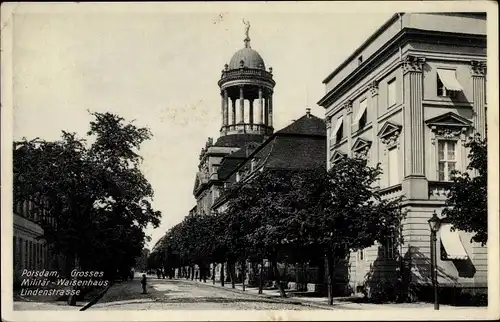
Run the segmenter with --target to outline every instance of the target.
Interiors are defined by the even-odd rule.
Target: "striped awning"
[[[459,234],[458,230],[453,231],[451,230],[452,226],[451,224],[441,224],[440,230],[441,242],[446,252],[448,259],[463,260],[467,259],[469,257],[464,247]]]
[[[341,117],[337,120],[336,124],[331,133],[331,136],[335,136],[338,131],[340,128],[343,122],[343,118]]]
[[[456,74],[455,70],[438,69],[437,71],[439,79],[440,79],[444,86],[448,91],[463,91],[463,89],[456,77]]]

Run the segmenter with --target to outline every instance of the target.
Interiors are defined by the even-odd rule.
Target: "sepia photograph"
[[[56,320],[232,320],[369,319],[498,318],[498,168],[498,64],[497,4],[489,1],[399,2],[303,2],[79,3],[2,3],[2,112],[2,319],[15,321]]]

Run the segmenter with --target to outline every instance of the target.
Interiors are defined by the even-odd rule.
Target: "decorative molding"
[[[415,40],[420,42],[423,38],[427,43],[440,44],[449,44],[455,46],[458,44],[464,44],[470,46],[476,46],[480,48],[486,48],[486,35],[481,35],[461,34],[438,31],[411,29],[413,28],[404,28],[388,42],[387,42],[364,62],[363,65],[351,73],[332,88],[320,100],[317,104],[323,107],[328,108],[331,103],[337,100],[353,88],[353,84],[358,83],[360,79],[363,79],[384,62],[388,61],[388,57],[392,57],[393,52],[409,41]],[[341,70],[344,70],[349,61],[359,54],[360,48],[357,54],[353,54],[351,59],[347,60],[336,69],[327,77],[323,81],[324,84],[328,84]]]
[[[483,77],[485,76],[487,71],[487,67],[486,62],[482,61],[476,61],[474,60],[470,62],[471,66],[471,72],[473,77]]]
[[[354,143],[352,146],[352,151],[354,152],[358,152],[362,151],[367,150],[369,149],[372,143],[371,141],[360,139],[362,138],[358,138]]]
[[[393,147],[395,145],[399,145],[399,139],[401,132],[402,126],[398,124],[396,124],[388,121],[384,123],[384,124],[376,136],[380,136],[381,142],[387,146],[387,148]]]
[[[379,82],[375,80],[370,83],[369,88],[370,91],[372,96],[374,96],[378,95],[379,87]]]
[[[327,117],[325,120],[325,122],[327,130],[331,129],[332,125],[331,123],[332,121],[332,117]]]
[[[434,146],[436,139],[442,138],[443,139],[456,139],[465,140],[465,134],[470,127],[472,126],[472,122],[452,112],[449,112],[433,118],[426,121],[426,123],[432,131],[431,142]]]
[[[364,139],[358,138],[354,143],[352,147],[353,154],[355,158],[364,159],[366,159],[368,155],[369,150],[371,146],[372,142]]]
[[[335,163],[341,159],[347,157],[347,154],[338,151],[338,150],[334,151],[334,152],[330,158],[330,161],[333,163]]]
[[[343,108],[345,109],[346,113],[347,114],[353,113],[352,112],[352,108],[353,110],[352,104],[352,100],[349,100],[344,103]]]
[[[419,57],[411,55],[409,55],[405,57],[403,64],[403,69],[404,73],[411,72],[421,72],[423,71],[423,67],[425,63],[425,58],[423,57]]]

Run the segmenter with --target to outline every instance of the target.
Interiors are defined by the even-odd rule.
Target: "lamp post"
[[[437,239],[436,234],[439,229],[440,225],[440,220],[437,215],[435,210],[433,214],[428,221],[431,232],[431,269],[432,283],[434,291],[434,310],[439,310],[438,292],[437,269],[436,243]]]

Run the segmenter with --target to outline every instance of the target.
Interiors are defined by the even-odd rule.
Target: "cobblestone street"
[[[311,310],[315,308],[299,304],[284,303],[277,300],[263,298],[253,295],[247,295],[234,292],[229,289],[225,289],[214,287],[208,284],[198,283],[183,280],[153,279],[149,280],[148,294],[141,294],[141,286],[138,279],[119,284],[109,290],[109,292],[95,305],[88,310],[161,310],[178,309],[182,310],[205,309],[217,310],[224,309],[233,310],[237,309],[248,310]]]

